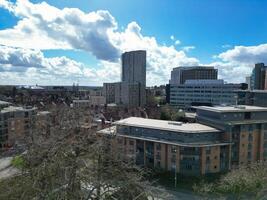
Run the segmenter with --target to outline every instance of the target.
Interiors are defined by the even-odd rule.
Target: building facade
[[[19,141],[23,139],[25,135],[29,134],[30,131],[32,127],[31,127],[33,116],[36,115],[36,109],[34,108],[8,106],[4,108],[0,109],[0,150],[4,150],[9,148],[13,146],[14,144],[19,143]]]
[[[122,65],[121,82],[113,83],[104,83],[103,88],[103,92],[106,99],[106,103],[113,103],[125,105],[129,107],[143,107],[146,103],[146,51],[140,50],[136,51],[126,52],[122,54],[121,59]]]
[[[264,65],[264,63],[257,63],[254,68],[252,72],[251,79],[251,89],[258,90],[267,90],[267,66]]]
[[[218,70],[213,67],[203,66],[196,66],[192,67],[179,67],[173,68],[173,70],[171,72],[171,78],[169,83],[172,85],[176,85],[183,84],[188,80],[201,80],[205,79],[216,80],[218,75]]]
[[[115,142],[113,147],[117,152],[118,157],[139,165],[167,171],[173,171],[185,175],[201,175],[227,171],[240,165],[244,165],[253,162],[267,160],[267,108],[251,106],[217,106],[215,107],[201,106],[197,108],[197,119],[198,123],[187,123],[150,119],[132,117],[115,122],[115,126],[99,131],[102,134],[110,134],[114,136]]]
[[[229,107],[231,106],[221,107],[209,107],[203,106],[197,108],[197,119],[199,123],[205,124],[219,129],[224,132],[224,136],[227,141],[231,143],[230,150],[230,158],[229,162],[232,168],[240,165],[244,165],[253,162],[267,160],[267,107],[247,106],[241,106]]]
[[[251,105],[256,106],[267,107],[267,90],[238,90],[236,92],[238,99],[238,104],[245,105]]]
[[[186,84],[176,85],[170,85],[169,88],[169,94],[168,92],[169,97],[170,105],[175,106],[186,109],[190,108],[191,106],[204,105],[219,105],[223,104],[232,105],[236,104],[236,95],[235,91],[240,89],[247,88],[242,84],[226,84],[221,80],[189,80],[184,83]]]

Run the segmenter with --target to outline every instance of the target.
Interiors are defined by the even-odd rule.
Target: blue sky
[[[0,44],[9,49],[10,55],[23,50],[25,59],[37,54],[41,57],[43,70],[27,63],[14,63],[10,58],[0,59],[0,68],[5,74],[0,76],[0,84],[7,84],[7,78],[15,78],[9,83],[19,83],[32,84],[36,82],[40,84],[55,83],[70,84],[76,80],[86,85],[101,85],[103,81],[119,80],[119,54],[126,50],[133,50],[137,48],[143,48],[149,51],[148,58],[148,81],[150,85],[167,83],[171,68],[181,65],[203,64],[216,66],[219,70],[220,77],[229,82],[237,82],[244,81],[244,77],[248,76],[255,62],[267,62],[267,0],[170,0],[166,1],[160,0],[137,0],[133,1],[117,0],[46,0],[46,5],[38,4],[43,1],[32,0],[28,2],[0,0]],[[79,17],[64,10],[65,7],[74,8],[85,15],[100,10],[108,11],[108,16],[105,14],[105,24],[100,20],[92,24],[87,22],[87,16]],[[56,17],[53,19],[47,19],[40,23],[34,14],[45,15],[46,6],[52,8],[57,8],[56,12],[51,11],[51,15]],[[66,32],[73,27],[76,35],[66,33],[62,40],[58,38],[63,31],[56,32],[64,20],[67,21]],[[28,39],[22,42],[27,35],[25,30],[31,30],[27,32],[35,37],[33,45]],[[18,78],[24,74],[32,74],[33,78],[23,80]],[[86,22],[82,28],[74,23],[72,19]],[[65,64],[71,63],[69,69],[62,69],[62,63],[58,64],[59,60]],[[25,19],[25,25],[16,29],[16,24]],[[11,34],[15,35],[13,42],[6,36]],[[57,14],[61,19],[60,24],[56,19]],[[56,71],[63,71],[58,73],[50,73],[49,70]],[[52,31],[50,26],[59,26]],[[24,71],[19,69],[19,64],[23,66]],[[26,13],[27,9],[35,11]],[[32,26],[26,22],[34,22]],[[87,25],[90,31],[86,32]],[[79,34],[82,33],[82,40]],[[40,45],[36,44],[41,40]],[[61,44],[56,44],[60,40]],[[235,73],[239,73],[238,78]],[[39,9],[34,8],[38,5]]]

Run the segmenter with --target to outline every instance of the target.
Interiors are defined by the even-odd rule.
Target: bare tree
[[[153,187],[151,183],[145,180],[145,171],[137,167],[131,163],[120,160],[116,154],[111,148],[112,138],[100,137],[96,134],[96,129],[83,130],[81,126],[85,123],[92,123],[94,113],[90,109],[74,110],[67,107],[51,108],[51,115],[48,121],[44,120],[36,119],[34,128],[26,138],[25,141],[27,145],[27,153],[23,155],[25,166],[19,175],[0,182],[0,199],[41,199],[80,199],[85,200],[94,199],[98,200],[107,199],[146,199],[161,195],[166,199],[167,197],[163,190]]]

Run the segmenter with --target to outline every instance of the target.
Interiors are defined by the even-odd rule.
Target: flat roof
[[[96,133],[117,136],[134,139],[139,139],[146,141],[150,141],[160,143],[175,145],[186,147],[201,147],[216,146],[220,146],[231,145],[232,143],[221,141],[207,141],[192,143],[186,143],[174,141],[162,140],[157,138],[147,137],[142,137],[144,136],[137,137],[128,135],[118,134],[116,132],[116,126],[112,126],[101,130]]]
[[[123,125],[128,126],[145,128],[163,130],[177,132],[193,133],[212,132],[221,132],[221,131],[212,127],[198,123],[185,123],[174,121],[170,121],[151,119],[135,117],[130,117],[116,122],[114,122],[114,124],[119,125]]]
[[[8,106],[10,107],[6,107],[1,110],[0,109],[0,113],[14,112],[19,111],[25,111],[36,110],[36,107],[28,108],[20,107],[12,106]]]
[[[0,105],[10,105],[11,103],[10,102],[2,101],[0,99]]]
[[[254,112],[267,111],[267,107],[252,106],[244,105],[240,105],[236,106],[213,106],[215,107],[207,106],[195,106],[193,107],[199,110],[204,110],[216,112],[222,113],[227,112]]]

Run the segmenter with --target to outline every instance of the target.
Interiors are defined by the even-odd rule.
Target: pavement
[[[3,179],[16,175],[18,172],[19,174],[19,170],[15,168],[11,165],[11,160],[12,162],[13,157],[5,157],[0,159],[0,180]]]

